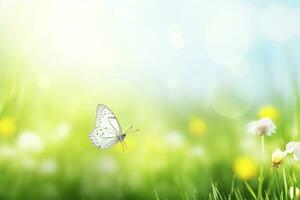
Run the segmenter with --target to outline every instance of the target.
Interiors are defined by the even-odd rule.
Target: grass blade
[[[244,180],[244,184],[245,183],[247,189],[250,193],[254,199],[257,199],[255,194],[253,190],[249,184],[248,184],[246,180]]]

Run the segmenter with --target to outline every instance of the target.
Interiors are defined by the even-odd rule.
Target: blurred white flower
[[[204,154],[204,149],[203,148],[199,146],[194,146],[196,147],[191,148],[191,151],[190,149],[191,156],[196,157],[198,158],[203,156]]]
[[[109,173],[111,174],[116,172],[118,169],[118,164],[117,162],[113,157],[109,156],[103,156],[99,161],[99,167],[102,172]]]
[[[290,195],[290,198],[293,199],[300,199],[300,191],[298,187],[292,188],[294,187],[290,187],[289,191]],[[295,197],[297,198],[294,198]]]
[[[21,166],[28,170],[32,170],[36,168],[37,164],[36,160],[30,157],[26,156],[25,157],[21,157],[20,160],[20,162]]]
[[[278,167],[280,163],[281,163],[285,156],[285,152],[281,151],[280,149],[276,149],[272,154],[272,162],[274,167]]]
[[[276,131],[276,127],[272,120],[269,118],[264,118],[257,121],[254,121],[247,124],[247,133],[254,135],[258,135],[261,136],[265,135],[270,136]]]
[[[293,154],[294,161],[295,159],[296,161],[300,160],[300,142],[292,142],[294,141],[290,142],[286,145],[286,148],[285,153],[288,154]]]
[[[44,174],[54,174],[57,170],[57,164],[55,160],[51,159],[47,159],[43,160],[40,166],[40,171]]]
[[[2,147],[1,145],[0,152],[0,156],[6,158],[11,158],[15,156],[16,155],[16,151],[15,150],[12,146],[8,145],[3,145]]]
[[[184,138],[182,134],[178,132],[174,131],[171,132],[166,134],[165,138],[165,142],[168,146],[168,147],[176,149],[182,147],[184,144]]]
[[[70,125],[66,123],[62,123],[58,126],[57,131],[57,135],[58,139],[63,139],[67,137],[68,137],[69,134],[71,129]]]
[[[44,149],[44,145],[43,141],[40,137],[40,136],[35,133],[31,132],[23,132],[17,139],[17,147],[21,150],[29,152],[36,153],[40,152]]]

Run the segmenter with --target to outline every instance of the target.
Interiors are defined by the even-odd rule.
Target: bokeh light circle
[[[210,19],[210,23],[207,24],[203,40],[203,44],[206,51],[211,60],[216,63],[225,66],[231,65],[235,65],[241,62],[244,58],[256,35],[256,25],[257,11],[256,7],[249,3],[239,1],[235,1],[235,2],[220,4],[214,16]]]
[[[183,32],[182,27],[178,24],[172,24],[168,26],[167,30],[169,38],[169,40],[173,48],[177,50],[182,49],[184,46]]]
[[[297,32],[298,26],[297,16],[293,9],[284,4],[275,4],[268,6],[264,11],[262,17],[262,31],[265,36],[270,40],[277,42],[283,42],[288,40],[292,38],[295,34]]]

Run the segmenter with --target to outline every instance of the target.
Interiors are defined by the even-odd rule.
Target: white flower
[[[57,164],[55,160],[51,159],[47,159],[43,160],[40,166],[40,169],[43,174],[54,174],[57,170]]]
[[[285,156],[285,152],[281,151],[280,149],[276,149],[272,154],[272,162],[274,167],[278,167],[278,166],[282,161]]]
[[[67,123],[62,123],[58,126],[57,131],[57,139],[59,140],[64,139],[69,136],[71,128],[69,124]]]
[[[258,135],[261,136],[266,135],[271,136],[274,132],[275,134],[276,127],[272,120],[269,118],[264,118],[257,121],[249,122],[251,123],[247,124],[247,133],[254,135]]]
[[[168,146],[169,148],[178,149],[183,146],[185,141],[184,140],[183,134],[176,131],[174,131],[167,133],[165,136],[165,142]]]
[[[300,192],[299,188],[295,187],[296,188],[290,187],[289,191],[290,195],[290,198],[293,199],[294,199],[295,196],[297,198],[295,199],[300,199]]]
[[[16,151],[15,150],[12,146],[8,145],[3,145],[2,147],[1,145],[0,152],[0,156],[6,158],[12,158],[16,155]]]
[[[37,165],[37,161],[34,158],[27,156],[23,157],[22,158],[21,156],[20,161],[21,166],[28,170],[33,170],[35,169]]]
[[[286,154],[293,154],[294,161],[295,160],[297,161],[300,160],[300,142],[289,142],[286,146],[286,151],[285,149]]]
[[[41,138],[36,134],[32,132],[24,132],[18,137],[17,141],[17,145],[20,150],[23,150],[29,152],[37,153],[42,151],[44,147],[44,144]]]
[[[191,147],[190,154],[192,157],[198,157],[196,158],[200,157],[199,158],[203,156],[204,156],[204,149],[203,148],[199,146],[196,146],[192,148]]]

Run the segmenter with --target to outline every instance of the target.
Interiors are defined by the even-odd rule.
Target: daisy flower
[[[276,127],[272,120],[269,118],[264,118],[257,121],[254,121],[247,124],[247,133],[254,135],[258,135],[261,136],[265,135],[270,136],[274,133],[275,133]]]
[[[281,151],[280,149],[276,149],[272,154],[272,159],[273,167],[276,167],[277,168],[282,161],[285,156],[285,152]]]
[[[293,141],[289,142],[286,146],[286,148],[285,153],[288,154],[293,154],[294,161],[295,159],[296,161],[300,160],[300,142],[294,142]]]

